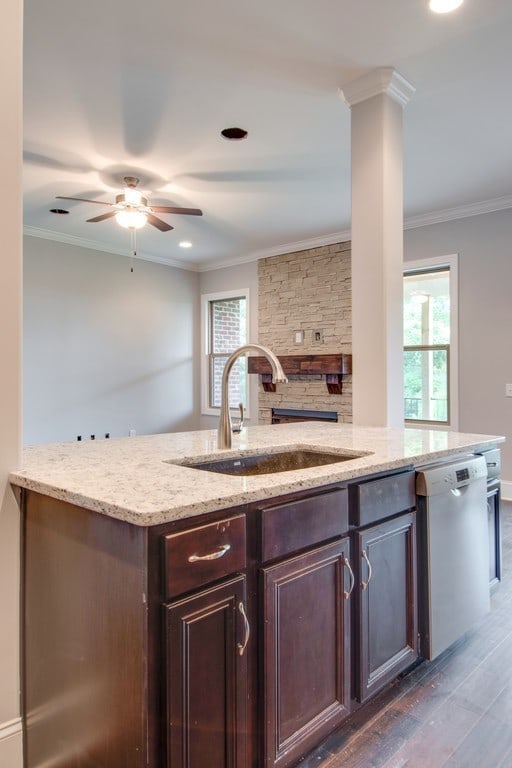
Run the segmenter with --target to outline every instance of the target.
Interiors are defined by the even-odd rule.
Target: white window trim
[[[426,421],[405,422],[407,427],[424,426],[433,429],[449,429],[458,432],[459,424],[459,324],[458,299],[458,253],[428,259],[404,261],[403,266],[404,275],[412,274],[434,268],[449,267],[450,311],[450,400],[449,406],[450,420],[449,425]]]
[[[209,361],[208,357],[209,351],[209,303],[212,301],[241,297],[245,297],[246,301],[247,325],[247,331],[250,336],[250,290],[246,288],[235,290],[220,291],[201,295],[201,415],[219,416],[220,412],[220,407],[211,407],[209,404]],[[245,413],[245,417],[250,420],[250,410],[249,381],[248,379],[247,392],[248,393]],[[232,408],[230,409],[233,414],[238,414],[238,408]]]

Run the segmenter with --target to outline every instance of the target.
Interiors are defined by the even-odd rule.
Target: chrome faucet
[[[220,418],[218,429],[218,449],[227,449],[231,448],[232,442],[232,428],[229,404],[229,395],[228,386],[229,376],[234,363],[239,357],[247,352],[252,351],[257,352],[266,357],[272,368],[272,379],[274,383],[287,383],[288,379],[284,373],[281,365],[275,354],[269,349],[261,345],[257,344],[248,343],[236,349],[229,357],[226,362],[223,372],[222,379],[221,402]],[[241,420],[243,423],[243,414],[241,410]]]

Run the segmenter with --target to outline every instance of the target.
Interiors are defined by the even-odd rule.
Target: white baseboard
[[[23,768],[22,722],[20,717],[0,724],[0,766],[9,766],[9,768]]]
[[[501,496],[503,500],[512,501],[512,481],[505,481],[501,480]]]

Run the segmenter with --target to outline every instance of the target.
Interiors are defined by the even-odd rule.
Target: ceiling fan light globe
[[[123,210],[117,212],[115,216],[116,220],[120,226],[129,229],[140,229],[147,223],[147,214],[141,211],[135,210]]]

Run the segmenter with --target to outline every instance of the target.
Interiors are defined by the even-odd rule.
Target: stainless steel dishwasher
[[[473,624],[490,610],[489,581],[489,542],[486,495],[487,471],[485,459],[481,456],[467,456],[448,462],[419,468],[416,477],[418,539],[419,611],[420,653],[425,659],[434,659],[467,631]]]

